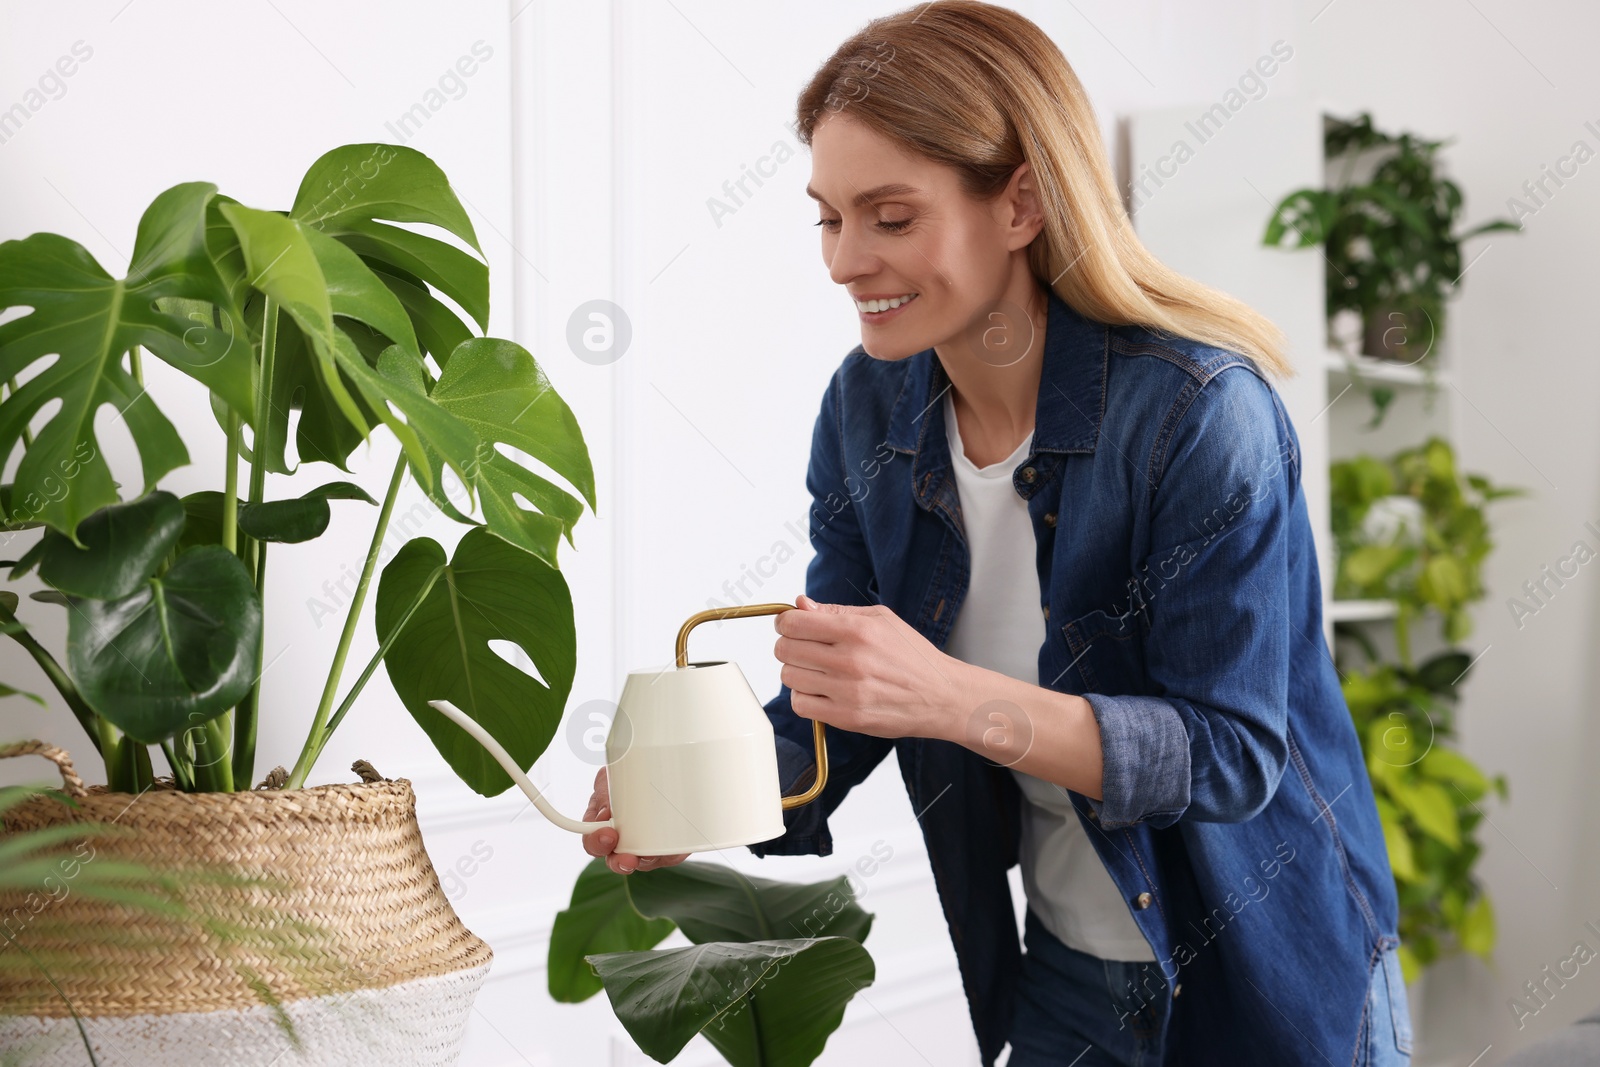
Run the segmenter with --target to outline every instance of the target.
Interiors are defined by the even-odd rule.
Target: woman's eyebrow
[[[892,197],[920,194],[920,190],[904,183],[887,183],[857,194],[852,205],[858,207],[871,202]],[[808,196],[826,204],[825,199],[808,185],[805,190]]]

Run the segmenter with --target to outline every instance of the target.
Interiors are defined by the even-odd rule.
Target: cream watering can
[[[691,629],[705,621],[774,614],[797,609],[793,604],[773,603],[703,611],[688,618],[677,635],[675,667],[637,669],[628,674],[606,742],[611,820],[576,821],[555,810],[506,751],[482,726],[445,700],[428,703],[467,731],[497,760],[542,814],[561,828],[581,834],[608,827],[618,830],[617,852],[643,856],[683,854],[761,842],[784,834],[783,811],[814,801],[826,785],[828,765],[823,722],[814,720],[815,781],[805,792],[781,796],[773,730],[761,704],[737,665],[728,661],[687,662],[687,640]]]

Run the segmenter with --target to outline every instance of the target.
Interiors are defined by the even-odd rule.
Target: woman
[[[831,775],[818,801],[786,813],[786,834],[751,848],[759,855],[831,852],[827,817],[893,748],[923,830],[986,1067],[1011,1043],[1010,1067],[1107,1064],[1407,1064],[1411,1047],[1407,1007],[1398,966],[1395,890],[1365,765],[1321,629],[1319,576],[1301,483],[1298,438],[1266,374],[1290,374],[1276,327],[1239,301],[1171,272],[1139,244],[1120,201],[1086,94],[1060,51],[1025,17],[971,0],[941,0],[868,23],[822,66],[800,96],[798,132],[811,149],[824,263],[856,302],[863,334],[823,393],[809,467],[811,561],[797,609],[774,617],[783,691],[768,705],[786,791],[809,785],[811,719],[827,722]],[[587,836],[586,848],[624,874],[684,858],[616,855],[610,830]],[[1020,861],[1028,904],[1020,952],[1006,871]],[[603,771],[586,819],[607,816]]]

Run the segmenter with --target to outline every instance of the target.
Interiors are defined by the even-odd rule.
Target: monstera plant
[[[178,787],[192,792],[251,789],[260,715],[289,713],[263,700],[263,607],[273,566],[293,567],[293,549],[329,528],[335,507],[377,506],[371,546],[352,590],[330,670],[294,766],[267,777],[271,787],[297,788],[381,661],[404,704],[462,779],[485,796],[506,790],[511,779],[475,742],[426,703],[446,698],[479,721],[526,767],[552,740],[575,672],[572,602],[555,556],[595,492],[588,451],[574,417],[531,354],[513,342],[488,337],[489,273],[470,220],[439,167],[415,149],[361,143],[334,149],[312,164],[287,212],[248,207],[203,182],[180,184],[158,195],[140,220],[127,276],[113,277],[76,241],[48,232],[0,244],[0,458],[16,474],[0,491],[12,579],[32,573],[46,586],[31,596],[67,612],[65,657],[50,652],[31,632],[14,596],[0,597],[0,627],[38,663],[103,759],[111,789],[137,793],[153,782],[152,748],[159,747]],[[143,362],[152,356],[194,380],[208,392],[224,484],[180,497],[160,487],[165,475],[191,462],[189,447],[162,409],[178,401],[146,389]],[[410,476],[445,515],[470,527],[451,553],[426,536],[407,540],[383,569],[376,594],[377,654],[343,692],[345,666],[403,482]],[[351,454],[383,432],[398,440],[400,455],[380,499],[353,482],[316,476],[325,466],[348,472]],[[110,417],[124,422],[136,453],[110,455],[100,430]],[[509,642],[527,654],[541,681],[499,657],[490,642]],[[568,482],[577,495],[534,472],[529,456]]]
[[[847,1001],[875,978],[875,964],[863,945],[874,916],[861,908],[847,876],[812,884],[793,884],[751,877],[723,865],[694,862],[625,876],[614,873],[598,858],[578,876],[569,907],[556,916],[549,943],[547,975],[550,995],[559,1002],[579,1003],[604,988],[616,1014],[640,1048],[658,1062],[668,1063],[699,1033],[734,1067],[805,1067],[814,1061],[842,1020]],[[655,949],[676,928],[692,943],[686,947]]]

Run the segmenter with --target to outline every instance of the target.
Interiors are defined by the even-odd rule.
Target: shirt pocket
[[[1071,662],[1070,667],[1076,670],[1082,686],[1079,692],[1136,692],[1142,689],[1144,670],[1141,619],[1136,611],[1114,616],[1100,608],[1067,622],[1061,628]]]

